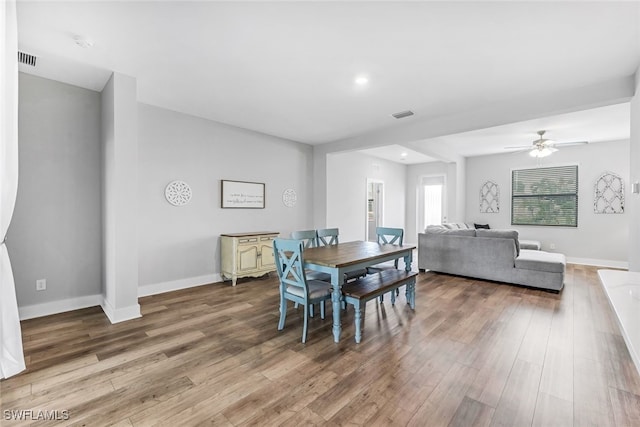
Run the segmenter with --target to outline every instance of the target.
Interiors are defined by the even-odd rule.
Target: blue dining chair
[[[295,231],[291,232],[291,238],[297,240],[303,240],[303,248],[312,248],[317,246],[317,235],[316,230],[303,230],[301,231]]]
[[[317,229],[317,239],[318,246],[322,246],[333,245],[339,244],[339,228],[329,228],[325,229]],[[363,267],[362,269],[347,273],[346,274],[346,279],[349,280],[355,279],[359,277],[363,277],[367,275],[367,269]]]
[[[307,230],[295,231],[291,232],[291,239],[302,240],[304,249],[316,247],[317,245],[317,234],[315,229],[313,230]],[[313,271],[306,269],[306,276],[308,280],[318,280],[327,282],[331,283],[331,276],[329,273]],[[314,315],[314,309],[312,304],[310,311],[310,316],[313,317]],[[297,308],[297,304],[294,306]]]
[[[402,228],[380,227],[376,227],[377,243],[384,244],[403,245],[403,240],[404,231]],[[399,258],[394,260],[393,264],[380,264],[367,268],[368,274],[375,274],[388,269],[398,269]],[[392,296],[392,303],[395,303],[395,295],[399,294],[399,290],[396,288],[396,294]],[[380,295],[380,302],[382,302],[384,295]]]
[[[280,282],[280,318],[277,330],[282,330],[285,324],[287,308],[287,299],[304,306],[304,321],[302,337],[302,343],[306,342],[308,326],[309,308],[316,303],[320,303],[321,319],[325,318],[325,301],[331,298],[331,285],[326,282],[307,279],[304,267],[303,248],[303,241],[278,238],[272,240],[277,272]]]
[[[318,246],[334,245],[339,243],[339,237],[338,239],[339,232],[339,228],[329,228],[325,229],[318,229],[316,233],[317,233],[317,238]]]

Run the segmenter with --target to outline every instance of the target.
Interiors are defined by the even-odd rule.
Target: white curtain
[[[5,240],[15,205],[18,180],[18,90],[17,31],[16,0],[3,0],[0,4],[0,20],[3,24],[2,37],[0,43],[0,206],[0,274],[0,379],[12,376],[25,369],[20,323],[13,275]]]
[[[424,185],[424,223],[425,227],[429,225],[438,225],[442,223],[442,192],[443,186],[439,184],[437,185]]]

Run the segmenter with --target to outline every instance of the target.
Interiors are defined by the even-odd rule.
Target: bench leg
[[[391,295],[391,302],[392,306],[395,305],[396,297],[396,289],[392,289],[390,293]]]
[[[322,319],[324,320],[325,318],[325,302],[324,300],[320,302],[321,318]]]
[[[355,317],[354,315],[355,322],[354,320],[355,326],[355,339],[356,343],[360,343],[361,339],[361,321],[362,313],[359,301],[354,305]]]

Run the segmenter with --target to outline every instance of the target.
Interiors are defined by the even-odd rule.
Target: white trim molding
[[[102,295],[102,299],[101,306],[105,314],[108,318],[112,324],[118,323],[129,320],[142,317],[139,304],[132,305],[128,307],[115,309]]]
[[[219,273],[205,275],[187,278],[164,282],[138,286],[138,296],[141,297],[159,294],[179,290],[224,281]]]
[[[582,258],[567,257],[566,260],[567,263],[584,265],[604,267],[611,268],[628,269],[628,262],[623,261],[609,260]]]
[[[76,310],[97,306],[101,306],[103,296],[98,294],[50,302],[19,307],[20,320],[24,320],[56,314]]]

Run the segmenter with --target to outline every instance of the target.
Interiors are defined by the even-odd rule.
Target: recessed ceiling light
[[[368,84],[369,80],[367,76],[363,75],[360,75],[355,78],[355,83],[360,86],[364,86],[364,85]]]
[[[83,48],[90,48],[94,45],[93,41],[86,37],[78,35],[77,35],[73,38],[75,43],[79,46]]]
[[[401,157],[405,157],[409,154],[406,152],[402,152],[401,155]]]

